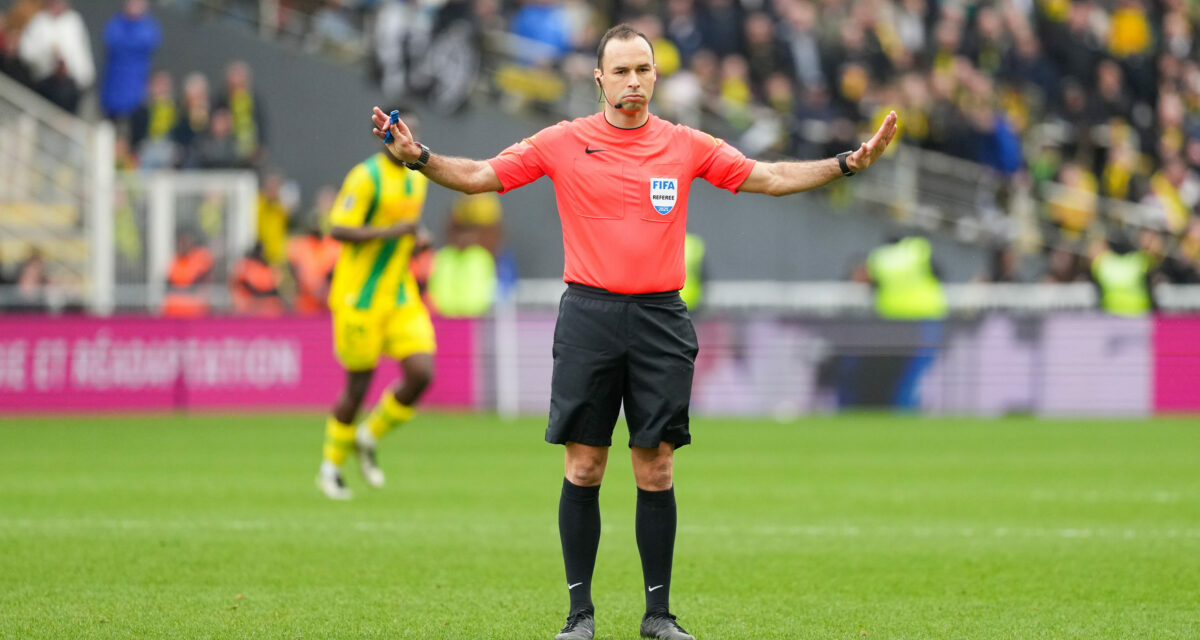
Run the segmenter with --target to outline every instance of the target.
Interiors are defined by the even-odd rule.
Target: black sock
[[[663,491],[647,491],[639,488],[637,492],[636,521],[636,538],[641,559],[646,592],[646,614],[665,614],[669,612],[669,594],[677,520],[677,512],[673,488]]]
[[[559,529],[570,601],[570,614],[582,611],[594,611],[590,589],[601,531],[601,522],[598,498],[600,486],[584,487],[574,485],[564,478],[559,507]]]

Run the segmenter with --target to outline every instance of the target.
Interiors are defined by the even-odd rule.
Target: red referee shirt
[[[501,193],[525,185],[545,175],[553,181],[562,226],[565,253],[564,280],[601,288],[618,293],[648,293],[682,289],[685,280],[684,249],[688,193],[693,179],[700,176],[715,186],[736,192],[756,163],[721,140],[686,126],[670,123],[651,114],[647,123],[637,129],[623,129],[610,125],[601,113],[567,122],[561,122],[507,148],[489,161],[502,185]]]

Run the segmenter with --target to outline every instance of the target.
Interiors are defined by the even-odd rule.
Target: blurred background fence
[[[786,421],[805,414],[862,409],[890,409],[948,415],[1138,415],[1200,410],[1200,319],[1196,317],[1118,318],[1089,313],[989,314],[946,321],[895,323],[860,317],[824,317],[758,311],[710,314],[695,321],[701,347],[693,390],[693,411],[698,415],[775,416]],[[247,408],[324,408],[338,395],[343,379],[331,351],[331,333],[327,318],[236,318],[172,319],[137,317],[0,317],[0,411],[184,410]],[[437,377],[427,396],[427,406],[494,411],[507,415],[544,413],[548,407],[554,311],[526,309],[478,319],[438,319]],[[373,393],[380,393],[392,376],[379,375]]]

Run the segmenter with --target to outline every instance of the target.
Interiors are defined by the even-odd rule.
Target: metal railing
[[[727,312],[782,312],[821,317],[868,316],[875,315],[871,286],[862,283],[838,281],[826,282],[746,281],[720,280],[711,282],[704,292],[704,311]],[[950,283],[942,285],[951,315],[967,316],[988,312],[1004,312],[1022,314],[1096,310],[1098,303],[1096,288],[1092,283]],[[516,288],[515,303],[520,308],[556,308],[567,285],[556,279],[522,279]],[[1161,310],[1169,312],[1200,310],[1200,285],[1158,284],[1154,289]]]
[[[246,170],[212,171],[162,171],[124,172],[118,178],[118,199],[122,204],[116,214],[122,218],[118,239],[106,249],[117,253],[114,259],[117,265],[114,288],[117,307],[123,310],[157,311],[166,292],[166,282],[179,236],[185,232],[193,235],[193,240],[208,248],[214,256],[213,280],[211,299],[215,310],[227,310],[229,302],[225,282],[236,262],[255,242],[258,181],[254,172]]]
[[[0,74],[0,251],[5,259],[15,259],[33,248],[41,252],[64,297],[86,303],[93,312],[105,313],[112,309],[112,263],[105,254],[92,248],[111,244],[114,129],[108,122],[89,123],[61,109],[6,76]]]

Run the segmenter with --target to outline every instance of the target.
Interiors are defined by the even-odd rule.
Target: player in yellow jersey
[[[346,177],[331,214],[331,236],[344,244],[335,268],[329,296],[336,356],[347,374],[345,388],[326,424],[323,459],[317,478],[318,487],[331,499],[349,499],[351,495],[339,468],[354,449],[367,484],[376,487],[384,486],[384,475],[376,463],[375,448],[382,435],[413,417],[415,404],[432,379],[435,342],[432,324],[408,265],[418,238],[418,224],[427,191],[427,178],[390,154],[386,149],[355,166]],[[399,361],[403,379],[390,385],[368,417],[356,427],[354,423],[381,354]]]

